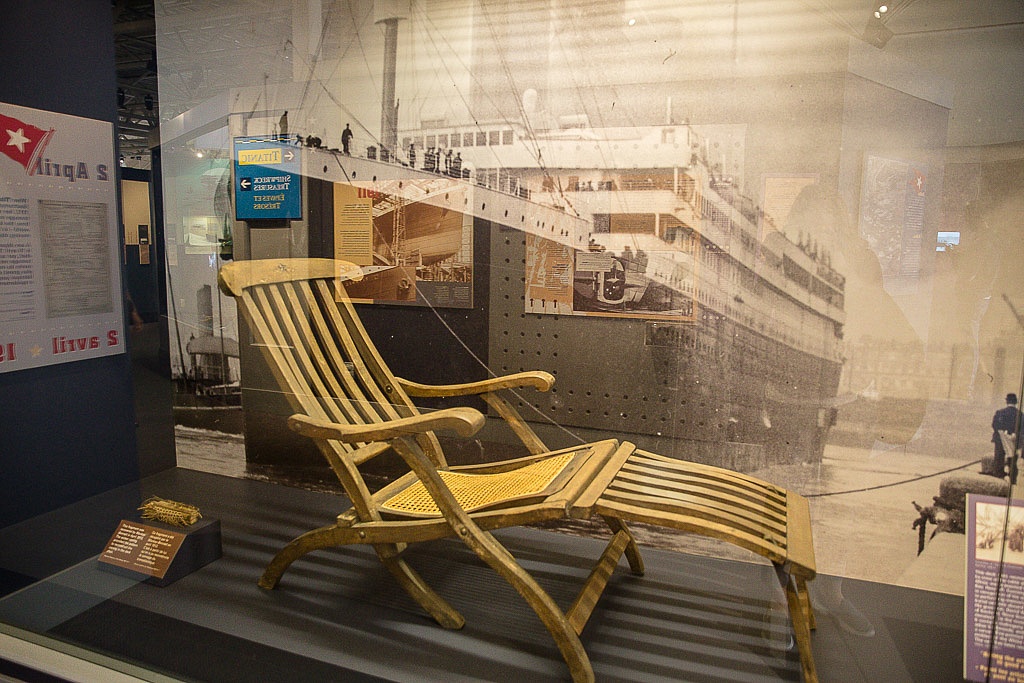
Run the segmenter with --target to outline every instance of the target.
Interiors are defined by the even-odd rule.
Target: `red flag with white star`
[[[31,167],[42,153],[47,144],[54,133],[54,129],[44,130],[23,122],[15,118],[0,114],[0,152],[22,165],[31,174]]]

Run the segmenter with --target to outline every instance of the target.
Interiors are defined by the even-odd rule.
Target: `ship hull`
[[[842,365],[839,359],[803,351],[730,318],[717,310],[701,307],[686,323],[667,319],[627,317],[603,312],[592,316],[524,314],[522,297],[506,297],[508,285],[492,279],[490,365],[499,374],[540,368],[556,373],[556,386],[547,394],[531,394],[521,405],[527,419],[535,423],[551,446],[571,443],[572,435],[585,439],[609,432],[667,456],[748,471],[775,464],[819,461],[834,415]],[[526,255],[524,240],[506,240],[507,232],[497,228],[492,239],[492,261],[522,262]]]
[[[621,435],[670,456],[748,470],[771,463],[819,460],[832,422],[841,369],[838,334],[842,322],[841,293],[837,304],[823,302],[785,278],[781,267],[763,276],[754,269],[751,250],[743,251],[737,238],[730,250],[711,240],[719,226],[694,225],[689,233],[679,226],[702,220],[685,195],[656,186],[633,194],[643,195],[643,206],[659,227],[656,235],[641,235],[625,230],[613,214],[606,221],[615,232],[587,235],[597,221],[590,214],[575,218],[541,203],[483,186],[477,178],[454,182],[476,197],[462,206],[479,219],[491,220],[490,268],[473,277],[478,288],[489,272],[487,323],[488,368],[496,374],[541,368],[556,373],[557,384],[550,394],[530,395],[525,418],[545,429],[555,423],[553,447],[575,429]],[[619,257],[621,239],[643,244],[653,263],[662,256],[647,248],[644,239],[662,243],[692,279],[685,295],[665,278],[651,282],[629,271],[618,289],[615,275],[592,284],[568,278],[569,297],[588,302],[572,315],[543,315],[529,310],[519,264],[527,264],[527,240],[541,236],[576,254],[586,253],[588,236]],[[752,292],[715,290],[717,298],[729,304],[729,310],[699,300],[699,291],[712,292],[712,282],[722,281],[721,271],[698,261],[704,253],[720,249],[713,262],[731,259],[745,268],[744,274],[784,303],[783,310],[769,310]],[[424,173],[347,157],[341,164],[374,164],[372,168],[358,169],[360,178],[373,177],[367,188],[382,193],[397,185],[415,201],[409,182],[403,186],[395,180]],[[567,195],[578,205],[611,201],[605,190]],[[455,195],[447,192],[422,199],[439,210],[457,209]],[[332,164],[315,164],[327,170],[321,180],[343,182],[355,175],[350,168],[334,179]],[[814,321],[814,331],[801,337],[791,331],[799,317]],[[666,286],[675,298],[651,311],[658,289]],[[357,298],[383,298],[382,289],[373,294],[352,292]],[[634,225],[638,208],[629,206]],[[387,340],[378,340],[387,355]],[[777,316],[790,318],[774,325]],[[401,318],[397,308],[388,315]],[[623,305],[628,298],[637,308]],[[672,206],[659,205],[664,197]]]

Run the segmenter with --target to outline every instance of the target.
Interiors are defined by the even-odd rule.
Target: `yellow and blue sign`
[[[234,164],[236,220],[281,219],[302,219],[301,147],[266,136],[255,137],[239,137],[234,139]]]

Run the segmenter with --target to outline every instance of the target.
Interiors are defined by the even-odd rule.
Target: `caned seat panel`
[[[509,506],[525,502],[532,498],[541,498],[549,491],[551,486],[566,469],[577,455],[573,451],[542,459],[514,470],[491,473],[469,473],[449,470],[439,472],[439,476],[452,493],[460,507],[470,512],[486,509],[495,505]],[[382,512],[399,513],[420,516],[440,516],[440,511],[435,502],[421,482],[417,481],[379,505]]]

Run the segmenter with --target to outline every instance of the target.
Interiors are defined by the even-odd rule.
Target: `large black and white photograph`
[[[880,19],[857,8],[781,3],[765,14],[744,3],[523,3],[514,9],[488,2],[374,3],[316,2],[293,7],[207,8],[217,32],[192,32],[196,9],[159,11],[163,117],[175,122],[217,96],[224,127],[192,138],[185,128],[167,142],[168,182],[195,182],[225,149],[230,135],[272,135],[316,148],[304,173],[326,182],[357,182],[391,207],[440,177],[473,191],[472,279],[490,299],[473,303],[474,324],[458,329],[436,305],[414,351],[384,326],[378,344],[402,374],[447,376],[439,349],[478,378],[540,368],[559,376],[548,394],[519,394],[526,418],[554,446],[585,442],[598,434],[622,435],[661,454],[757,474],[809,496],[820,571],[879,581],[934,575],[933,589],[963,592],[948,576],[957,557],[937,559],[934,571],[917,572],[919,506],[932,515],[927,532],[955,530],[963,505],[942,497],[939,485],[971,487],[991,457],[989,417],[1021,375],[1023,283],[1012,263],[1021,254],[1012,217],[1021,198],[1011,189],[1024,168],[994,119],[960,113],[954,104],[968,86],[962,64],[908,28],[926,20],[923,7],[896,8]],[[245,429],[230,437],[199,422],[181,423],[180,461],[248,476],[305,477],[317,461]],[[212,259],[181,256],[170,278],[187,292],[172,324],[194,352],[213,326],[226,357],[212,364],[230,371],[238,335],[232,305],[216,288]],[[302,228],[278,231],[233,225],[236,259],[243,239],[254,256],[270,243],[330,256],[314,233],[332,227],[336,217],[308,215]],[[396,264],[371,267],[355,298],[400,299],[418,280],[413,269]],[[374,253],[389,254],[411,216],[398,208],[374,220]],[[168,226],[190,210],[178,192],[165,200]],[[878,46],[874,41],[891,21],[909,33]],[[199,354],[182,355],[183,376],[196,376]],[[391,327],[420,323],[406,311],[393,310]],[[216,371],[208,382],[219,392],[233,378]],[[376,284],[391,267],[400,277]],[[525,219],[542,209],[554,218]]]

